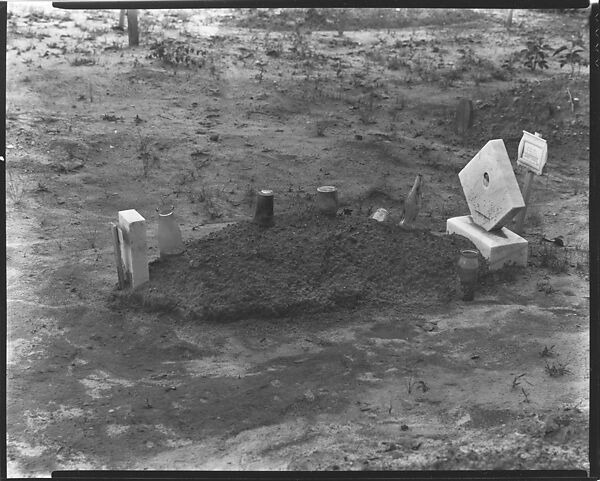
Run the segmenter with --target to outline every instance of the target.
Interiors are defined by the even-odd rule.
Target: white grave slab
[[[473,221],[487,231],[501,228],[525,207],[524,201],[507,152],[502,139],[495,139],[488,142],[477,154],[458,174]]]
[[[132,209],[118,212],[119,223],[119,234],[121,246],[121,253],[125,270],[125,277],[131,287],[135,288],[149,280],[149,271],[147,257],[146,228],[145,218],[139,214],[136,210]]]
[[[481,253],[483,257],[487,259],[490,270],[496,270],[508,265],[527,266],[528,252],[528,242],[518,235],[506,228],[502,228],[494,231],[487,231],[475,223],[470,215],[447,219],[447,234],[457,234],[467,238],[472,241]]]

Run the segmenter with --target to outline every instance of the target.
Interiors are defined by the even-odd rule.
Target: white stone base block
[[[490,270],[496,270],[501,268],[506,265],[527,266],[528,252],[528,242],[518,235],[506,228],[492,231],[488,231],[474,223],[471,215],[447,219],[447,234],[458,234],[472,241],[481,253],[483,257],[487,259]]]

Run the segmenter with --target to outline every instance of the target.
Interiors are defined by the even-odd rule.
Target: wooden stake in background
[[[523,232],[525,219],[532,189],[534,174],[541,175],[543,169],[547,158],[547,150],[545,141],[537,145],[530,143],[525,145],[528,139],[533,141],[531,134],[524,131],[524,136],[520,143],[517,163],[526,167],[527,171],[525,175],[524,185],[522,193],[525,205],[524,207],[515,218],[515,233],[521,235]],[[542,135],[536,132],[535,137],[542,140]]]
[[[137,9],[127,9],[128,30],[129,46],[139,46],[139,41],[138,20]]]

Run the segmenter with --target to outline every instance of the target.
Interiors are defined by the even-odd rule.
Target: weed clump
[[[567,368],[568,364],[559,362],[554,362],[550,365],[547,361],[545,365],[545,370],[547,374],[551,377],[559,377],[563,376],[567,374],[571,374],[573,372]]]

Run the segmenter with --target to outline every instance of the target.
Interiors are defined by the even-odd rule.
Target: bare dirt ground
[[[588,49],[586,12],[516,11],[512,30],[505,29],[503,11],[381,10],[140,11],[141,46],[128,48],[126,34],[115,30],[117,11],[56,11],[48,5],[10,4],[9,8],[7,66],[7,298],[8,304],[7,431],[9,476],[46,476],[55,469],[283,470],[442,469],[588,469],[588,339],[589,335],[588,238],[589,85],[586,65],[560,65],[551,52],[583,33],[584,59]],[[549,144],[548,171],[535,181],[524,237],[530,242],[530,266],[483,277],[474,302],[464,303],[454,287],[441,294],[436,284],[415,286],[392,296],[403,279],[435,279],[452,287],[453,268],[452,249],[444,234],[446,218],[469,213],[456,174],[489,139],[503,138],[513,163],[522,131],[541,132]],[[304,245],[274,247],[276,239],[295,240],[283,219],[308,213],[318,185],[335,185],[351,216],[330,222],[357,225],[363,230],[346,246],[347,227],[338,228],[340,269],[369,269],[360,252],[390,275],[369,278],[368,302],[353,302],[353,296],[325,297],[321,304],[290,290],[301,301],[287,314],[280,294],[274,311],[239,309],[247,298],[219,275],[219,254],[226,266],[271,255],[293,270],[286,253],[311,274],[321,258]],[[153,280],[140,296],[147,301],[150,289],[171,300],[177,292],[192,308],[193,265],[210,259],[212,281],[228,287],[239,306],[227,311],[227,294],[217,298],[221,310],[210,316],[186,316],[151,301],[138,309],[133,298],[118,292],[109,225],[119,210],[135,208],[148,220],[149,259],[158,257],[156,206],[174,203],[187,246],[184,257],[152,265]],[[374,207],[387,207],[394,221],[418,171],[424,175],[424,201],[414,234],[363,221]],[[276,190],[276,227],[260,234],[263,244],[250,246],[253,196],[260,187]],[[548,45],[548,69],[529,69],[516,54],[540,36]],[[476,122],[463,138],[454,132],[455,107],[461,96],[474,100]],[[268,275],[240,281],[258,300],[257,285],[270,286]],[[319,236],[316,227],[291,222],[306,241]],[[355,289],[362,270],[345,278]],[[541,240],[563,236],[565,247]],[[390,255],[388,242],[408,252]],[[227,222],[242,223],[220,231]]]

